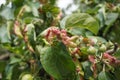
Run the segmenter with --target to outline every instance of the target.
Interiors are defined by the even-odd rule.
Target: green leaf
[[[30,44],[30,45],[35,46],[36,37],[35,28],[33,24],[31,23],[32,24],[28,24],[26,27],[26,28],[28,31],[27,32],[28,40]]]
[[[119,15],[119,13],[107,13],[106,19],[105,23],[107,26],[104,31],[104,36],[108,31],[109,29],[114,23],[117,19]]]
[[[100,27],[102,28],[105,24],[105,17],[106,19],[105,12],[105,6],[103,4],[102,6],[99,10],[98,12],[99,12],[96,16],[98,19],[100,23]]]
[[[40,53],[41,60],[41,64],[42,62],[43,67],[46,71],[47,72],[52,76],[58,80],[74,80],[75,78],[75,66],[73,62],[71,57],[70,57],[69,53],[66,48],[65,45],[64,45],[61,43],[57,43],[57,44],[52,46],[46,47],[43,48]]]
[[[24,1],[25,0],[12,0],[12,3],[17,7],[21,7],[23,5]]]
[[[109,76],[108,77],[107,72],[103,71],[101,72],[100,72],[98,76],[98,80],[111,80]]]
[[[34,17],[27,17],[25,18],[24,19],[24,23],[29,24],[32,22],[33,18]]]
[[[22,68],[21,70],[19,64],[12,64],[14,65],[8,64],[6,67],[5,72],[3,78],[3,80],[18,80],[19,76],[20,76],[21,72],[23,72]]]
[[[40,4],[37,2],[33,2],[27,1],[28,6],[31,8],[32,13],[35,17],[39,17],[39,14],[38,9]]]
[[[0,12],[0,16],[4,17],[6,20],[14,19],[14,10],[13,9],[8,7],[4,7]]]
[[[70,33],[73,35],[83,35],[85,33],[85,29],[79,28],[75,27],[77,28],[73,28],[69,30],[69,34]]]
[[[9,39],[11,39],[11,33],[13,30],[12,29],[14,25],[14,22],[9,20],[8,22],[7,20],[7,31]]]
[[[10,80],[12,79],[12,74],[14,73],[12,73],[14,66],[15,65],[9,66],[11,65],[7,65],[5,71],[5,73],[6,77],[4,77],[5,79]]]
[[[105,24],[108,25],[108,26],[113,24],[116,20],[117,19],[119,14],[117,13],[107,13],[106,20]]]
[[[22,61],[20,60],[22,59],[18,58],[12,56],[10,61],[9,64],[14,64],[20,62]]]
[[[60,9],[58,7],[48,4],[47,4],[42,7],[42,8],[44,12],[51,13],[52,15],[57,16],[58,13],[59,15]]]
[[[0,26],[0,42],[3,43],[9,43],[10,41],[8,36],[7,27],[6,29],[5,25],[1,25],[3,26]]]
[[[99,29],[99,23],[93,17],[86,13],[74,13],[74,14],[67,16],[67,18],[63,19],[62,23],[61,23],[61,28],[73,28],[73,27],[85,28],[85,29],[87,29],[95,34],[97,34]],[[63,23],[64,20],[64,23]],[[64,24],[65,23],[65,24]]]
[[[90,62],[86,61],[87,62],[83,62],[82,65],[85,75],[84,74],[86,80],[87,79],[88,79],[93,76],[93,74],[90,68],[91,66]]]

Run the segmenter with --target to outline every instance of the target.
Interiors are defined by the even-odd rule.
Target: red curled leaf
[[[103,56],[104,59],[108,59],[110,62],[111,63],[115,63],[116,59],[116,58],[107,53],[104,53]]]
[[[91,55],[89,55],[88,58],[90,62],[95,63],[95,57]]]

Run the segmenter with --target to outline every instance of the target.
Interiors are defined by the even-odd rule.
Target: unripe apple
[[[95,45],[97,43],[97,39],[95,38],[90,38],[89,41],[90,46],[91,45]]]
[[[106,51],[107,48],[106,47],[103,43],[99,49],[99,50],[103,52]]]
[[[27,74],[23,75],[21,80],[33,80],[33,76],[30,74]]]
[[[97,51],[97,49],[95,47],[91,46],[90,46],[87,51],[87,52],[91,54],[95,54]]]
[[[106,45],[107,48],[109,48],[114,45],[110,40]]]

